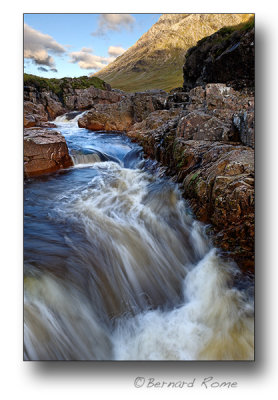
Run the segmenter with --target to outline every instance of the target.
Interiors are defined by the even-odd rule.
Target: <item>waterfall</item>
[[[75,168],[43,182],[33,180],[26,185],[25,260],[24,290],[25,294],[24,329],[24,341],[25,359],[78,360],[250,360],[254,358],[254,336],[253,301],[248,288],[240,289],[234,285],[235,278],[239,279],[239,272],[236,266],[223,260],[206,235],[206,227],[194,219],[176,184],[166,179],[157,177],[142,169],[142,152],[124,137],[99,135],[80,130],[69,143],[80,144],[80,149],[70,149],[76,166],[84,164],[82,169]]]

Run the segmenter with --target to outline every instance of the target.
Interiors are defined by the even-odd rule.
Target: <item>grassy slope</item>
[[[240,24],[243,25],[250,19],[250,14],[233,14],[229,15],[215,14],[184,14],[174,15],[167,18],[167,16],[163,17],[129,49],[125,53],[110,64],[94,75],[103,79],[113,87],[127,91],[141,91],[149,89],[163,89],[168,91],[183,84],[183,70],[184,58],[187,50],[203,38],[212,34],[221,28],[233,30]]]

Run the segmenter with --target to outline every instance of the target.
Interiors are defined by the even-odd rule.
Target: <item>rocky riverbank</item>
[[[111,104],[122,99],[123,93],[119,91],[112,91],[111,87],[99,78],[92,78],[84,77],[76,78],[48,79],[37,77],[30,75],[24,75],[24,82],[24,173],[25,177],[37,176],[43,174],[53,172],[73,165],[64,137],[58,131],[51,131],[47,128],[52,128],[56,126],[52,121],[58,116],[73,111],[83,111],[92,107],[93,104]]]
[[[209,226],[215,244],[222,249],[227,256],[235,259],[243,270],[253,271],[254,267],[254,86],[254,28],[250,25],[236,31],[226,28],[207,38],[202,40],[187,53],[184,68],[184,87],[173,90],[171,94],[161,91],[150,91],[142,93],[127,94],[118,102],[112,105],[96,105],[79,120],[79,126],[95,130],[121,131],[142,145],[146,154],[166,167],[166,173],[181,185],[184,196],[189,202],[197,218]]]
[[[80,89],[64,86],[62,92],[36,88],[26,89],[24,121],[27,126],[44,126],[56,116],[68,111],[77,110],[88,110],[78,121],[79,127],[97,131],[123,132],[142,145],[146,155],[156,160],[164,166],[167,174],[180,184],[184,197],[189,203],[197,218],[207,224],[216,246],[222,249],[225,255],[235,260],[244,271],[254,271],[254,78],[254,28],[250,25],[238,30],[224,29],[201,41],[187,53],[184,68],[184,86],[167,93],[161,90],[155,90],[138,93],[126,93],[119,91],[114,91],[108,86],[101,89],[92,87]]]

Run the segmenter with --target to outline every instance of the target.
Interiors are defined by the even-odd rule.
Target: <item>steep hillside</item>
[[[113,88],[117,88],[128,91],[140,91],[148,89],[163,89],[168,91],[175,87],[182,86],[183,82],[183,72],[184,58],[188,49],[196,44],[201,39],[212,34],[224,26],[233,26],[248,21],[252,14],[164,14],[159,19],[139,40],[122,55],[113,62],[94,75],[102,79],[111,84]]]

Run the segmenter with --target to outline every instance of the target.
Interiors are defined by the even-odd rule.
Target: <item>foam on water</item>
[[[223,261],[206,236],[205,227],[193,218],[176,185],[136,168],[142,161],[140,151],[124,139],[124,147],[117,136],[113,149],[120,148],[117,154],[88,148],[94,146],[96,139],[99,150],[102,140],[107,150],[107,137],[95,137],[93,133],[81,130],[68,140],[70,146],[76,146],[81,134],[87,148],[70,147],[76,165],[83,166],[51,178],[47,182],[31,181],[26,187],[26,239],[25,318],[24,346],[26,359],[181,360],[245,360],[254,358],[253,306],[252,301],[243,290],[236,289],[233,285],[233,278],[238,272],[235,266]],[[68,131],[68,123],[59,116],[61,125]],[[69,124],[76,124],[72,118]]]

